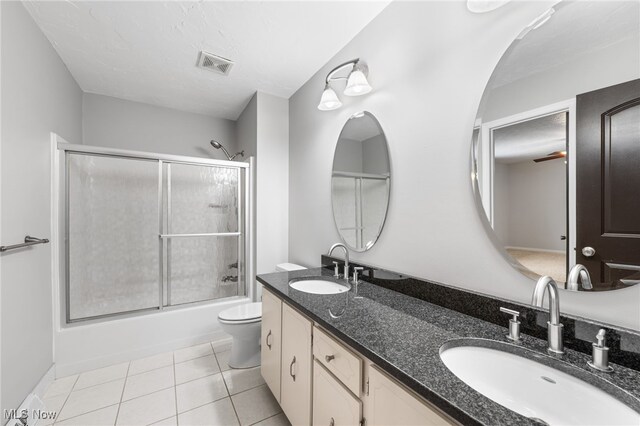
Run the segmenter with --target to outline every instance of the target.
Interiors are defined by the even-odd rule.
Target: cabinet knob
[[[333,417],[330,419],[329,426],[333,426],[335,425],[335,421]]]
[[[325,361],[328,363],[336,357],[333,355],[326,355],[325,357]]]

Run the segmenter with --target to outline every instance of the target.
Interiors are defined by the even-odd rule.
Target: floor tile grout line
[[[282,410],[275,414],[260,420],[249,425],[247,426],[253,426],[259,423],[277,416],[284,413],[283,412]]]
[[[125,403],[139,398],[153,394],[173,388],[176,385],[171,385],[161,388],[162,389],[157,389],[147,393],[133,397],[126,400],[122,399],[121,403]]]
[[[234,411],[238,424],[239,425],[241,425],[241,421],[240,421],[238,413],[232,398],[231,395],[229,388],[227,384],[226,379],[222,373],[223,382],[227,391],[227,394],[230,402]]]
[[[77,389],[73,389],[70,393],[83,391],[98,386],[114,382],[120,380],[126,379],[127,378],[126,374],[125,376],[116,378],[115,379],[111,379],[107,381],[89,386],[83,388]]]
[[[176,373],[175,368],[176,370],[175,356],[175,352],[173,355],[173,373],[174,389],[175,407],[176,415],[175,413],[176,421],[176,425],[179,426],[178,406],[177,395],[177,380]]]
[[[60,423],[56,422],[55,424],[59,424],[66,421],[78,418],[78,417],[93,413],[98,411],[101,410],[119,405],[119,403],[115,403],[104,407],[97,408],[93,410],[80,414],[61,420],[60,419]]]
[[[209,354],[201,356],[186,360],[178,362],[176,363],[174,360],[174,365],[181,364],[199,359],[205,358],[211,356],[213,356],[215,359],[215,355],[216,354],[213,353]],[[217,362],[217,359],[216,360]]]
[[[65,399],[57,414],[57,415],[52,424],[53,426],[57,422],[60,415],[70,396],[73,391],[73,388],[77,382],[80,376],[80,374],[78,374],[70,390],[67,394]]]
[[[178,415],[184,414],[197,409],[223,400],[228,398],[230,399],[229,395],[218,398],[212,401],[209,401],[205,403],[181,412],[178,412]]]
[[[135,373],[131,374],[128,374],[127,377],[132,377],[147,373],[158,370],[159,369],[169,367],[173,365],[173,360],[172,362],[165,365],[163,365],[140,372]],[[134,362],[133,360],[132,363]]]
[[[260,384],[246,389],[241,391],[234,394],[230,394],[230,396],[234,396],[247,392],[251,390],[253,390],[266,385],[266,381],[265,383]]]
[[[114,422],[114,426],[116,425],[118,420],[120,408],[121,408],[123,398],[127,383],[128,375],[129,370],[131,365],[130,361],[129,364],[127,368],[127,375],[125,376],[125,380],[123,386],[119,403],[118,402],[118,407],[116,415]]]

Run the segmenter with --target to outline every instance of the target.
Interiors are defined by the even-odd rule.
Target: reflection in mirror
[[[533,279],[549,274],[563,287],[584,290],[590,287],[585,272],[568,274],[576,264],[586,266],[595,291],[623,288],[640,283],[640,157],[640,2],[610,1],[606,2],[563,2],[556,4],[550,18],[543,22],[534,21],[523,30],[498,63],[483,95],[472,136],[472,179],[481,214],[487,218],[487,229],[500,250],[514,266]],[[580,283],[566,283],[569,277],[579,277]]]
[[[361,252],[370,249],[375,243],[383,228],[389,201],[390,183],[390,167],[386,137],[377,119],[370,112],[360,112],[350,117],[340,133],[334,156],[332,175],[332,201],[334,220],[342,241],[352,250]]]

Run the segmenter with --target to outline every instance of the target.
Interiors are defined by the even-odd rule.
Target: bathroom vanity
[[[469,340],[501,345],[534,361],[559,365],[569,374],[598,386],[597,381],[615,390],[615,396],[640,417],[640,373],[637,368],[640,356],[629,349],[640,343],[640,335],[623,329],[606,329],[617,347],[612,352],[614,373],[598,372],[587,367],[591,352],[578,350],[585,325],[589,336],[601,326],[565,317],[567,346],[564,354],[551,356],[547,352],[547,342],[539,337],[546,323],[547,313],[534,308],[484,296],[372,268],[365,268],[362,282],[348,291],[335,294],[313,294],[290,287],[291,280],[315,277],[333,280],[333,266],[323,268],[259,275],[258,279],[263,285],[262,375],[292,424],[336,425],[501,424],[541,424],[535,416],[523,416],[494,401],[464,382],[449,370],[441,358],[442,349]],[[522,341],[514,345],[507,337],[508,317],[499,312],[499,306],[520,310],[523,327]],[[423,296],[405,294],[408,288],[423,292]],[[324,257],[322,263],[330,265],[332,259]]]
[[[262,364],[261,371],[266,382],[292,424],[301,425],[307,424],[322,425],[355,425],[359,424],[378,425],[396,426],[425,423],[435,425],[457,424],[458,423],[391,377],[382,369],[331,334],[318,323],[293,307],[274,288],[263,292]]]

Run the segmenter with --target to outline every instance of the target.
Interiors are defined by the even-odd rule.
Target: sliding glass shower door
[[[67,322],[72,322],[145,310],[160,310],[172,306],[237,296],[246,294],[244,275],[245,229],[244,193],[246,181],[245,168],[241,167],[75,152],[66,152],[66,302]]]
[[[240,169],[186,164],[167,164],[168,183],[167,188],[167,234],[162,236],[166,240],[167,288],[166,305],[174,305],[237,296],[244,288],[244,283],[238,273],[238,264],[240,245]]]

